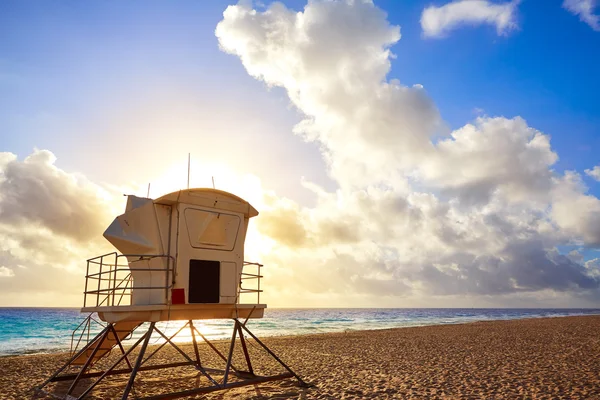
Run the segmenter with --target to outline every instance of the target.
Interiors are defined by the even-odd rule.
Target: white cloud
[[[600,200],[594,196],[585,194],[587,189],[583,183],[579,174],[572,171],[567,171],[563,177],[556,177],[554,180],[554,187],[552,193],[553,200],[552,205],[552,216],[555,222],[568,234],[584,241],[585,244],[595,247],[600,247]]]
[[[442,37],[446,35],[451,31],[465,25],[478,25],[487,24],[496,26],[497,35],[505,35],[510,31],[517,27],[516,14],[519,0],[514,0],[510,2],[496,3],[486,0],[457,0],[438,7],[433,5],[425,8],[422,13],[421,18],[421,26],[425,37]]]
[[[558,246],[600,247],[600,199],[590,195],[577,172],[557,173],[552,169],[558,157],[547,135],[529,126],[524,119],[484,116],[448,133],[435,105],[422,86],[409,87],[386,78],[390,70],[391,46],[400,39],[400,28],[389,23],[384,13],[368,1],[311,1],[301,13],[276,3],[261,13],[244,4],[228,7],[215,32],[222,50],[239,57],[249,74],[267,85],[281,87],[304,118],[295,128],[295,133],[318,144],[337,189],[327,190],[307,180],[301,183],[317,197],[314,206],[307,206],[262,189],[257,181],[250,192],[264,194],[252,200],[262,213],[251,225],[247,249],[269,266],[265,269],[266,299],[277,299],[276,305],[403,306],[583,305],[598,304],[600,279],[597,262],[585,262],[578,253],[560,254]],[[114,216],[110,196],[85,177],[59,169],[51,152],[40,150],[20,161],[14,154],[0,152],[0,264],[15,276],[0,281],[0,303],[8,296],[35,295],[57,291],[80,293],[83,279],[83,260],[99,253],[105,243],[100,234]],[[61,285],[55,284],[59,268]]]
[[[578,15],[581,21],[589,25],[592,29],[596,31],[600,31],[600,15],[594,14],[594,10],[597,5],[596,0],[564,0],[563,7],[574,15]]]
[[[422,178],[447,192],[458,196],[473,203],[487,202],[493,194],[502,195],[510,201],[544,199],[551,187],[552,172],[549,168],[557,161],[558,157],[551,149],[549,137],[527,125],[526,121],[518,117],[513,119],[481,117],[475,120],[474,124],[468,124],[452,133],[450,138],[437,142],[437,151],[428,158],[423,160],[419,168]]]
[[[331,174],[340,184],[354,186],[371,181],[374,174],[389,181],[399,178],[395,171],[400,166],[414,165],[426,153],[432,150],[429,139],[442,125],[436,107],[421,86],[407,87],[396,81],[387,82],[385,78],[390,68],[390,47],[400,39],[400,28],[387,22],[385,13],[367,1],[345,2],[326,2],[316,1],[309,4],[303,13],[297,13],[276,2],[262,14],[242,5],[228,7],[216,29],[219,44],[224,51],[239,56],[249,74],[271,86],[285,87],[291,102],[307,116],[294,131],[308,140],[320,143]],[[370,158],[368,163],[356,163],[368,153]]]
[[[4,266],[0,266],[0,278],[14,277],[15,274],[14,274],[13,270]]]
[[[591,276],[600,277],[600,258],[595,258],[584,263],[586,269],[588,269]]]
[[[109,210],[104,207],[103,190],[78,174],[69,174],[54,166],[55,156],[48,150],[36,150],[21,162],[12,153],[1,153],[0,160],[0,222],[14,226],[19,224],[49,229],[55,232],[77,240],[89,240],[103,228],[103,223]]]
[[[54,165],[56,157],[48,150],[36,150],[22,161],[11,153],[0,153],[0,263],[4,265],[0,270],[0,276],[10,276],[11,280],[0,280],[0,303],[12,303],[19,295],[27,299],[39,299],[42,292],[59,302],[73,294],[81,292],[86,260],[111,248],[100,235],[112,218],[113,205],[110,200],[111,196],[106,191],[83,176],[65,172]],[[69,301],[63,301],[61,305],[69,305]]]
[[[549,136],[529,126],[523,118],[482,117],[440,139],[445,129],[434,103],[422,87],[408,87],[385,78],[390,69],[390,46],[400,39],[399,28],[389,24],[384,13],[368,1],[312,1],[299,13],[277,3],[261,13],[243,4],[228,7],[216,31],[222,50],[239,57],[249,74],[271,86],[282,87],[305,118],[294,131],[319,145],[338,189],[330,192],[307,181],[303,184],[318,197],[315,207],[307,207],[269,193],[256,227],[276,251],[264,252],[272,296],[292,302],[304,293],[346,299],[396,299],[395,305],[420,304],[436,296],[496,296],[520,296],[531,303],[533,297],[553,299],[598,292],[600,278],[571,255],[560,255],[555,246],[576,243],[600,247],[598,200],[570,173],[562,176],[551,170],[559,156],[552,150]]]
[[[598,166],[596,166],[591,169],[587,169],[583,172],[587,173],[585,174],[600,182],[600,165]]]

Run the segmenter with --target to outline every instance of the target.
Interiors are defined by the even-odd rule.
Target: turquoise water
[[[260,337],[283,335],[292,335],[355,330],[363,330],[470,322],[474,321],[516,319],[538,317],[556,317],[560,316],[600,314],[600,309],[428,309],[266,309],[265,318],[250,321],[247,326]],[[63,308],[0,308],[0,355],[52,352],[70,349],[72,332],[79,325],[86,315],[80,313],[79,309]],[[232,325],[231,320],[206,320],[195,323],[209,339],[224,339],[230,337]],[[184,324],[180,321],[170,321],[157,324],[160,329],[168,335],[173,333]],[[186,330],[178,337],[178,341],[190,340]],[[100,331],[101,326],[95,324],[91,330],[92,335]],[[140,329],[134,335],[134,339],[142,334]],[[153,342],[160,342],[160,338],[156,337]]]

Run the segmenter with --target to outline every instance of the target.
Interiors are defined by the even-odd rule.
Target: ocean
[[[259,337],[308,334],[354,330],[367,330],[432,325],[451,324],[479,321],[600,314],[600,309],[456,309],[409,308],[405,309],[266,309],[264,319],[249,320],[248,328]],[[87,315],[81,314],[77,308],[0,308],[0,356],[64,351],[70,349],[73,331]],[[221,339],[230,338],[232,331],[232,322],[228,320],[204,320],[194,323],[208,339]],[[156,325],[169,336],[185,323],[181,321],[168,321]],[[181,342],[191,340],[184,330],[177,340]],[[92,335],[102,330],[100,325],[94,325],[91,330]],[[139,328],[132,340],[134,340],[142,334]],[[152,343],[160,342],[160,337],[153,337]],[[80,335],[75,335],[74,340],[78,339]]]

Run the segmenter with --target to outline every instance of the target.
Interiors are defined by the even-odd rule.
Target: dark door
[[[219,303],[220,287],[220,261],[196,260],[190,260],[189,273],[189,294],[188,303]]]

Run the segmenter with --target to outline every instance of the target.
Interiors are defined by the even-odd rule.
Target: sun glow
[[[207,162],[194,160],[192,156],[190,165],[189,188],[209,187],[213,187],[217,189],[229,192],[238,196],[247,201],[260,212],[265,209],[265,193],[260,178],[254,175],[241,172],[224,163],[218,162]],[[168,193],[187,188],[188,170],[187,159],[174,163],[164,169],[162,174],[151,180],[150,185],[149,197],[155,199]],[[256,228],[256,221],[252,220],[249,225],[245,245],[245,259],[252,261],[260,261],[261,255],[271,250],[270,241],[263,237]],[[137,184],[133,185],[133,194],[144,197],[148,195],[148,184]]]
[[[263,191],[260,179],[254,175],[240,172],[223,163],[213,162],[203,162],[192,159],[190,163],[189,188],[212,187],[229,192],[241,197],[249,202],[256,208],[263,204]],[[150,182],[150,198],[156,198],[168,193],[188,188],[188,169],[187,162],[174,163],[164,169],[163,173]],[[141,196],[147,196],[147,184],[137,184],[136,193]]]
[[[224,339],[230,335],[230,328],[227,320],[225,324],[221,321],[213,320],[209,322],[198,320],[194,322],[194,327],[209,340],[213,340]],[[191,330],[186,321],[168,321],[162,323],[161,329],[167,337],[170,337],[177,333],[173,340],[175,342],[190,342],[193,340]],[[201,342],[201,338],[196,333],[196,339]]]

